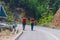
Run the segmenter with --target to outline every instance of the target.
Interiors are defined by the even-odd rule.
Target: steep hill
[[[50,27],[53,27],[60,28],[60,7],[57,11],[51,24]]]

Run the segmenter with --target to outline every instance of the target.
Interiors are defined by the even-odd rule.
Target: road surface
[[[30,26],[26,26],[25,32],[24,30],[23,33],[21,36],[21,38],[20,36],[18,40],[60,40],[60,30],[48,28],[39,26],[34,27],[34,31],[32,31],[30,30]],[[22,25],[19,26],[22,27]]]

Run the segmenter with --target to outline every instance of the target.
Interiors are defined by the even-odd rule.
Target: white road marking
[[[53,34],[48,32],[44,30],[39,30],[51,36],[57,40],[59,40],[59,38],[54,35]]]

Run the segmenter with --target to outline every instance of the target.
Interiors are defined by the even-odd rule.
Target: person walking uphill
[[[22,18],[23,30],[25,30],[25,29],[27,18]]]
[[[33,31],[35,20],[36,19],[32,18],[30,19],[31,23],[31,31]]]

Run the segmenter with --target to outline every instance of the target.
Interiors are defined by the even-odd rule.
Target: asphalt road
[[[32,31],[30,30],[30,26],[26,26],[25,32],[24,30],[23,33],[21,36],[21,38],[20,36],[18,40],[60,40],[60,30],[48,28],[39,26],[34,27],[34,31]],[[20,26],[22,27],[21,24]]]

